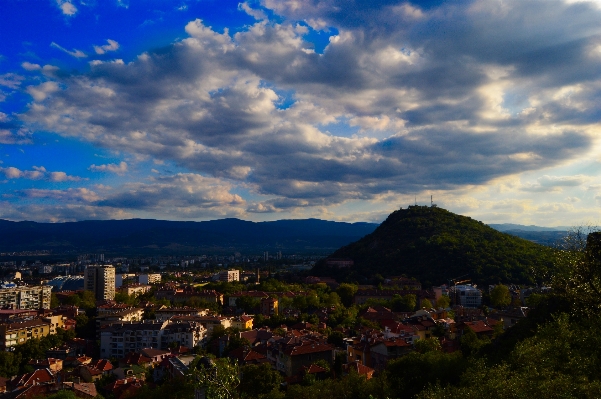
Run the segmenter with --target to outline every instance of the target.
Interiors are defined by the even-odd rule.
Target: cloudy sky
[[[255,0],[245,2],[217,0],[3,0],[0,9],[0,219],[58,221],[139,217],[179,220],[202,220],[233,217],[254,221],[312,217],[345,221],[382,221],[389,212],[414,203],[429,204],[431,194],[438,206],[490,223],[515,223],[554,226],[599,222],[601,199],[601,8],[597,2],[516,0],[451,1]]]

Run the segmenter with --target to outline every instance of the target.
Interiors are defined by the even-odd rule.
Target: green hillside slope
[[[412,206],[407,209],[401,209],[392,213],[374,232],[351,244],[338,249],[330,257],[350,258],[354,260],[354,267],[349,270],[336,270],[326,266],[324,262],[319,263],[314,270],[318,275],[333,275],[342,279],[349,274],[353,277],[369,277],[378,273],[384,276],[405,274],[409,277],[416,277],[426,285],[443,283],[448,279],[466,275],[478,284],[499,283],[532,283],[540,280],[551,265],[552,249],[517,237],[499,232],[478,221],[435,207]]]

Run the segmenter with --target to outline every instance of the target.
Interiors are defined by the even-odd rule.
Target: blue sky
[[[598,3],[582,1],[465,1],[443,2],[308,0],[213,1],[111,0],[7,0],[0,3],[0,218],[14,220],[63,221],[138,217],[181,220],[205,220],[232,216],[253,221],[311,217],[349,221],[382,221],[391,211],[415,203],[428,204],[431,194],[438,205],[488,223],[516,223],[548,226],[598,224],[601,195],[599,121],[601,114],[601,13]]]

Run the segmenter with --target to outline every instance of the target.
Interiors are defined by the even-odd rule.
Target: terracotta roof
[[[291,347],[284,350],[284,354],[285,353],[290,356],[302,355],[311,353],[315,353],[327,351],[332,351],[335,347],[329,344],[306,342],[301,345]]]
[[[474,321],[472,322],[466,322],[464,323],[466,327],[470,328],[473,332],[477,333],[488,332],[493,332],[494,330],[483,321]]]
[[[374,373],[374,369],[369,367],[362,364],[358,361],[354,361],[345,365],[346,370],[354,369],[359,375],[364,375],[368,376]]]
[[[319,365],[313,364],[311,366],[307,368],[305,366],[304,369],[305,373],[310,374],[315,374],[325,372],[327,372],[327,370]]]
[[[105,371],[109,371],[113,369],[114,368],[110,361],[107,359],[99,359],[95,361],[89,364],[99,370]]]

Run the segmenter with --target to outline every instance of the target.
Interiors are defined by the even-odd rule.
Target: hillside
[[[335,270],[326,266],[324,262],[319,263],[313,271],[319,275],[334,275],[339,278],[368,278],[378,273],[384,276],[403,274],[420,279],[424,285],[441,284],[449,279],[465,275],[478,284],[499,283],[530,283],[541,277],[544,270],[551,266],[551,249],[514,236],[500,232],[480,222],[467,217],[454,214],[441,208],[416,206],[394,212],[372,233],[353,243],[343,247],[334,252],[330,257],[351,258],[355,263],[351,270]]]
[[[253,251],[258,253],[275,250],[326,254],[339,247],[354,241],[372,232],[378,224],[366,223],[346,223],[312,219],[284,220],[258,223],[236,219],[227,219],[199,222],[190,222],[131,219],[124,220],[87,221],[64,223],[15,222],[0,220],[0,252],[34,250],[52,250],[54,254],[68,251],[79,252],[104,252],[108,254],[191,254],[209,250],[214,252]]]

